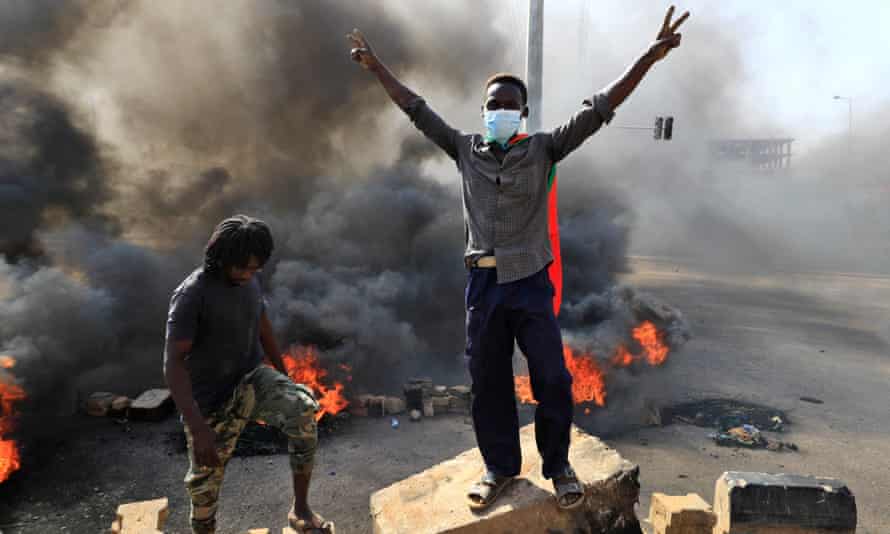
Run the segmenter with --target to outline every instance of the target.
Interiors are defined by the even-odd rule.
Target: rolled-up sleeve
[[[416,128],[448,154],[456,162],[458,158],[458,140],[462,133],[448,125],[443,119],[428,106],[423,98],[418,97],[405,106],[404,110]]]
[[[604,93],[598,93],[591,99],[585,100],[582,104],[582,109],[577,112],[565,123],[554,129],[551,133],[552,142],[551,147],[551,155],[554,162],[560,161],[579,146],[589,137],[595,133],[603,124],[607,124],[612,120],[614,113]]]

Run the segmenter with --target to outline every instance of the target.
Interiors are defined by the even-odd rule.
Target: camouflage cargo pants
[[[317,430],[315,417],[318,405],[311,391],[307,387],[297,384],[273,368],[262,365],[244,376],[230,399],[206,420],[217,436],[217,451],[223,466],[214,468],[197,465],[193,453],[193,439],[187,425],[185,429],[190,463],[190,468],[184,481],[191,500],[191,527],[194,534],[211,534],[215,532],[215,516],[226,463],[232,456],[239,436],[249,421],[259,420],[282,431],[287,436],[291,468],[294,473],[311,473],[317,445]]]

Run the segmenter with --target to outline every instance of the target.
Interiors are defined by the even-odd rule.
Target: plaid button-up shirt
[[[474,257],[493,254],[496,258],[498,283],[507,283],[527,277],[546,267],[553,259],[548,233],[548,179],[553,165],[565,157],[614,116],[605,94],[596,94],[592,100],[585,100],[581,109],[564,124],[551,131],[538,132],[509,147],[500,159],[492,152],[501,148],[491,146],[480,134],[465,134],[451,127],[419,97],[404,108],[415,126],[449,155],[456,163],[462,178],[463,213],[467,229],[466,257]]]

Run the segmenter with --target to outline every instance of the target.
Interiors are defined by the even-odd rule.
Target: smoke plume
[[[345,32],[361,27],[383,59],[459,128],[477,129],[481,84],[491,72],[505,70],[513,36],[499,28],[495,6],[486,2],[430,3],[352,2],[347,0],[107,3],[47,3],[46,10],[11,2],[0,15],[12,32],[4,34],[0,75],[3,147],[0,151],[1,252],[7,260],[0,264],[0,351],[19,359],[16,369],[35,405],[55,391],[106,388],[129,394],[162,382],[160,369],[166,307],[171,291],[201,260],[201,247],[218,220],[241,211],[269,221],[278,246],[263,276],[279,337],[286,343],[317,345],[327,361],[352,363],[356,388],[396,389],[408,375],[433,373],[444,381],[463,381],[463,234],[456,169],[409,125],[370,76],[349,60]],[[630,184],[671,174],[670,167],[652,164],[657,153],[633,163],[641,150],[628,143],[626,158],[604,158],[611,144],[597,141],[560,167],[566,290],[565,326],[568,338],[604,348],[645,315],[615,286],[615,273],[624,270],[637,199],[604,177],[620,174]],[[689,335],[676,311],[662,316],[676,347]],[[597,87],[595,80],[553,94],[577,104]],[[617,60],[601,69],[612,77],[621,72]],[[690,96],[682,109],[697,109]],[[707,99],[709,114],[720,105]]]

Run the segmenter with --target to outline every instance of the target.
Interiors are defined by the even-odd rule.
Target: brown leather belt
[[[465,264],[468,269],[473,268],[496,268],[496,260],[495,256],[483,256],[475,258],[465,258]]]

